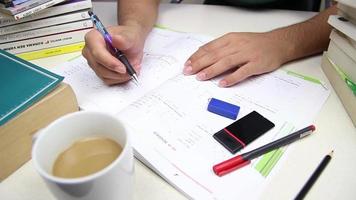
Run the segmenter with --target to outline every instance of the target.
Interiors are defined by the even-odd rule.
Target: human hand
[[[186,62],[183,72],[186,75],[190,75],[197,74],[197,80],[207,80],[212,78],[225,72],[228,72],[219,83],[219,87],[226,87],[231,86],[253,75],[256,75],[272,71],[279,67],[284,63],[288,61],[289,57],[288,53],[291,47],[286,41],[282,40],[272,33],[274,32],[268,32],[264,33],[229,33],[200,47]]]
[[[107,48],[105,41],[103,37],[98,30],[92,30],[85,35],[85,46],[82,52],[83,56],[87,59],[89,65],[97,75],[99,77],[108,85],[111,85],[126,82],[132,78],[126,73],[126,68],[118,59],[113,56]],[[113,46],[124,52],[126,56],[137,73],[139,73],[140,69],[140,64],[142,60],[143,54],[143,49],[145,38],[138,27],[128,26],[115,26],[107,29],[112,36]]]

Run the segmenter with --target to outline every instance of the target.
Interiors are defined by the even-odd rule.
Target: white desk
[[[334,157],[322,175],[308,194],[308,199],[356,199],[356,172],[356,130],[332,88],[331,95],[315,120],[317,130],[316,134],[291,145],[288,150],[288,156],[269,184],[262,199],[292,199],[303,185],[325,154],[334,149]],[[205,34],[217,37],[227,32],[236,31],[264,31],[301,21],[313,15],[313,13],[284,11],[260,11],[254,12],[235,8],[186,4],[175,5],[171,4],[163,4],[160,8],[159,24],[178,30]],[[0,199],[34,199],[38,200],[42,199],[49,200],[53,198],[33,167],[31,160],[0,184]],[[134,199],[184,199],[186,198],[148,168],[136,160],[135,187]],[[295,71],[312,76],[324,81],[331,87],[320,67],[320,56],[316,56],[298,62],[294,62],[284,66]],[[100,3],[94,2],[94,9],[106,24],[113,24],[116,19],[116,7],[113,2]],[[65,59],[79,55],[79,52],[66,55],[39,60],[34,62],[43,66],[51,66],[58,65],[58,60]]]

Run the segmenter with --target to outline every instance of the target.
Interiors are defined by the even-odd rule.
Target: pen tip
[[[133,74],[132,77],[134,81],[137,86],[139,85],[139,82],[137,77],[136,74]]]
[[[93,13],[90,9],[88,12],[89,16],[92,16],[93,14]]]

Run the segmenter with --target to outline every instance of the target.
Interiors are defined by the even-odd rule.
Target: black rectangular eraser
[[[236,153],[238,151],[243,148],[243,147],[242,143],[237,140],[229,134],[226,133],[224,129],[222,129],[213,135],[214,138],[222,145],[228,150],[232,153]]]
[[[240,150],[260,136],[275,126],[272,122],[267,119],[257,112],[253,111],[240,119],[214,134],[213,137],[229,151],[234,154]]]

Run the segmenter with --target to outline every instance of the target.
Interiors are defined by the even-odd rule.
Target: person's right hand
[[[107,48],[105,41],[103,37],[99,31],[93,29],[85,35],[85,46],[82,52],[83,56],[87,59],[89,65],[97,75],[99,77],[108,85],[119,84],[127,81],[131,78],[126,72],[126,68],[118,59],[113,56]],[[134,68],[137,73],[139,73],[141,67],[140,66],[142,60],[143,54],[143,49],[145,38],[142,33],[138,27],[128,26],[116,26],[108,28],[108,31],[112,37],[113,42],[113,46],[117,48],[123,52],[126,56],[131,64]]]

